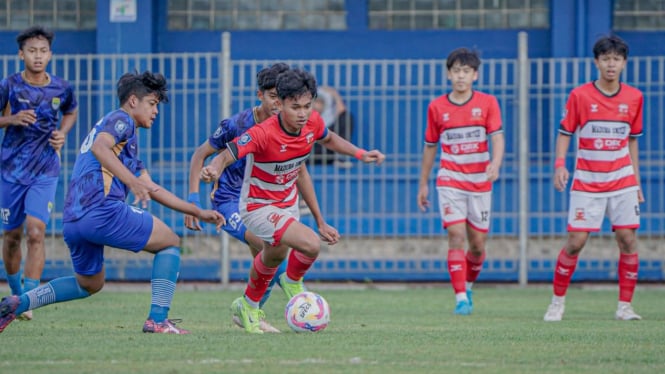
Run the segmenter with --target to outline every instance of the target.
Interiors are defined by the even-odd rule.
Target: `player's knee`
[[[623,235],[617,237],[617,243],[619,248],[622,253],[630,254],[636,252],[637,248],[637,241],[635,235]]]
[[[20,229],[14,229],[16,230],[5,231],[3,235],[3,241],[6,247],[11,251],[15,250],[20,249],[21,233]]]
[[[34,245],[38,245],[43,243],[45,239],[45,232],[42,228],[38,227],[28,227],[27,234],[27,238],[28,246],[30,247]]]
[[[297,249],[307,257],[314,258],[318,257],[320,250],[320,239],[315,236],[307,239],[300,248]]]

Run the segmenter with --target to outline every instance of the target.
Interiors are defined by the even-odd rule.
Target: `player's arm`
[[[421,172],[419,180],[419,185],[417,199],[417,203],[421,211],[426,211],[429,206],[429,202],[428,198],[429,192],[429,179],[437,152],[437,144],[426,143],[424,146],[423,155],[421,165]]]
[[[374,162],[378,165],[382,163],[385,159],[385,155],[377,150],[366,151],[357,147],[345,139],[336,134],[334,131],[328,130],[328,135],[319,142],[327,148],[338,153],[352,156],[366,163]]]
[[[212,160],[209,165],[206,166],[201,169],[200,177],[204,182],[208,183],[216,181],[219,177],[225,168],[232,164],[236,160],[231,151],[227,148],[216,156]],[[229,143],[229,145],[234,145],[234,143]]]
[[[298,178],[296,182],[298,189],[311,212],[316,222],[321,238],[329,244],[331,245],[337,243],[339,239],[339,233],[335,228],[327,224],[321,213],[320,209],[311,177],[304,163],[300,168]]]
[[[503,132],[499,132],[491,135],[491,144],[492,152],[491,159],[490,163],[487,168],[487,174],[489,182],[493,182],[499,178],[499,173],[502,163],[505,151],[505,138]]]
[[[66,136],[73,127],[77,119],[78,111],[79,110],[75,109],[71,112],[63,115],[60,124],[60,128],[52,132],[49,138],[49,142],[52,147],[58,152],[59,152],[65,142]]]
[[[570,144],[571,136],[565,133],[559,132],[556,142],[555,149],[555,163],[554,168],[555,168],[553,181],[555,188],[559,191],[564,191],[568,182],[569,177],[569,173],[565,166],[565,158]]]
[[[187,201],[190,203],[195,205],[200,208],[200,193],[199,195],[201,168],[202,170],[205,160],[211,155],[218,151],[210,145],[208,141],[204,141],[195,151],[190,160],[189,181],[189,193]],[[188,214],[185,217],[185,226],[190,229],[198,231],[202,229],[196,217]]]
[[[225,224],[224,217],[216,211],[208,210],[204,210],[188,202],[181,199],[166,189],[157,184],[153,181],[148,173],[145,171],[137,178],[142,182],[149,187],[150,195],[152,199],[169,208],[180,212],[194,216],[206,222],[215,223],[220,227]]]
[[[638,193],[638,201],[641,203],[645,201],[645,199],[641,187],[639,167],[638,144],[638,139],[634,137],[630,137],[628,143],[629,154],[630,156],[634,172],[639,188]]]

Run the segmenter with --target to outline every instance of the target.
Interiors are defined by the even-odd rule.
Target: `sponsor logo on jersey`
[[[61,101],[59,97],[54,97],[51,102],[51,106],[53,110],[57,110],[60,108],[61,102]]]
[[[591,104],[590,107],[590,111],[593,113],[598,112],[598,104]]]
[[[250,135],[246,133],[244,133],[240,138],[237,143],[239,146],[243,146],[248,144],[252,139]]]
[[[287,145],[285,144],[281,144],[280,148],[280,152],[286,152],[287,148]]]
[[[445,123],[445,121],[449,121],[450,117],[449,113],[443,113],[442,119]]]

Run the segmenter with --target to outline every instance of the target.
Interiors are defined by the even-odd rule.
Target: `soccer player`
[[[11,293],[16,296],[35,288],[39,285],[45,261],[45,232],[55,197],[60,168],[60,150],[64,144],[66,136],[73,126],[77,117],[77,103],[72,87],[64,80],[45,71],[52,55],[51,46],[54,36],[52,32],[40,27],[32,27],[20,33],[17,38],[19,56],[24,63],[24,70],[0,81],[0,112],[5,113],[0,118],[0,128],[6,129],[1,149],[0,209],[4,233],[2,255]],[[22,254],[21,245],[24,228],[27,236],[27,254],[24,265],[24,275],[21,271]],[[32,320],[32,312],[28,311],[18,318]]]
[[[486,244],[490,221],[492,183],[498,179],[505,147],[500,108],[494,96],[474,90],[472,86],[478,77],[478,69],[481,62],[476,52],[465,48],[452,50],[446,59],[447,77],[451,83],[452,91],[433,100],[428,107],[426,132],[417,202],[423,212],[429,207],[429,194],[428,181],[437,151],[437,143],[442,146],[436,183],[440,213],[444,227],[448,233],[448,249],[447,260],[449,273],[456,300],[455,315],[470,315],[473,309],[472,286],[481,271],[486,251]],[[468,250],[464,251],[465,241],[468,241]],[[491,138],[491,158],[489,143]]]
[[[75,164],[65,202],[63,236],[69,248],[75,275],[55,279],[22,295],[5,297],[0,304],[0,333],[21,313],[50,304],[88,297],[101,290],[104,284],[104,245],[136,252],[143,250],[154,254],[151,282],[152,286],[152,298],[150,311],[142,331],[150,333],[188,334],[187,330],[177,327],[173,321],[167,318],[175,288],[180,262],[179,237],[159,219],[148,212],[125,202],[130,189],[141,207],[145,209],[151,199],[177,211],[196,216],[201,220],[221,225],[224,221],[222,216],[214,210],[203,210],[177,197],[152,181],[138,154],[137,127],[150,128],[158,112],[158,103],[168,102],[166,80],[161,74],[145,73],[127,73],[118,80],[117,91],[121,107],[105,115],[92,129],[83,142]]]
[[[553,278],[553,297],[544,317],[544,321],[560,321],[563,317],[566,293],[577,264],[578,258],[591,232],[599,231],[605,214],[610,220],[619,249],[618,276],[619,289],[618,306],[615,315],[616,320],[641,320],[640,316],[634,312],[631,304],[638,277],[638,260],[636,230],[639,226],[639,203],[644,202],[639,180],[638,153],[638,137],[642,135],[643,129],[642,119],[643,95],[639,90],[620,81],[621,74],[626,65],[629,49],[628,45],[618,37],[613,35],[599,38],[593,47],[594,61],[599,73],[598,79],[575,88],[569,95],[556,143],[553,183],[557,190],[564,191],[570,175],[564,164],[572,134],[578,136],[576,161],[569,201],[567,241],[558,256]]]
[[[220,122],[219,126],[209,139],[198,147],[191,158],[189,180],[189,193],[188,201],[200,207],[199,193],[200,175],[205,159],[214,154],[226,149],[226,144],[242,134],[253,126],[279,113],[280,108],[276,90],[276,81],[279,74],[289,69],[288,64],[278,63],[260,70],[257,76],[258,89],[257,94],[260,105],[245,110]],[[253,258],[263,249],[264,242],[258,237],[246,228],[240,217],[239,210],[239,198],[245,171],[246,159],[241,159],[226,168],[213,188],[211,195],[214,208],[225,217],[227,224],[221,227],[232,236],[248,245]],[[304,163],[301,167],[302,176],[298,180],[298,188],[302,193],[304,199],[308,204],[317,223],[320,235],[329,242],[336,243],[339,237],[337,230],[327,224],[321,215],[311,179]],[[262,308],[270,295],[273,285],[286,270],[286,262],[282,262],[260,302],[260,328],[265,332],[280,332],[265,320],[265,314]],[[186,214],[185,223],[187,228],[198,231],[202,229],[195,217]],[[238,326],[243,327],[241,322],[235,315],[233,319]]]
[[[316,80],[310,73],[299,69],[289,69],[278,76],[276,89],[281,107],[280,114],[252,127],[239,137],[228,143],[226,149],[214,158],[210,164],[201,170],[201,179],[206,182],[216,181],[225,169],[239,159],[246,158],[247,162],[240,198],[240,216],[247,228],[265,242],[264,248],[254,259],[244,295],[233,302],[231,308],[234,315],[240,320],[248,333],[263,333],[259,325],[259,304],[278,267],[288,254],[287,271],[280,277],[281,286],[289,298],[303,291],[302,278],[319,254],[321,241],[318,234],[298,221],[298,196],[296,181],[301,173],[301,166],[308,160],[314,141],[319,141],[328,148],[347,155],[352,155],[366,163],[374,162],[380,164],[386,158],[379,150],[366,151],[358,148],[326,128],[325,124],[320,115],[311,109],[316,93]]]

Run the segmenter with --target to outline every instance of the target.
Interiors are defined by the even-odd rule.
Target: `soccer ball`
[[[290,328],[296,332],[315,332],[320,331],[326,328],[330,320],[330,311],[329,306],[325,299],[318,294],[311,292],[303,292],[294,296],[287,304],[285,310],[285,318]]]

